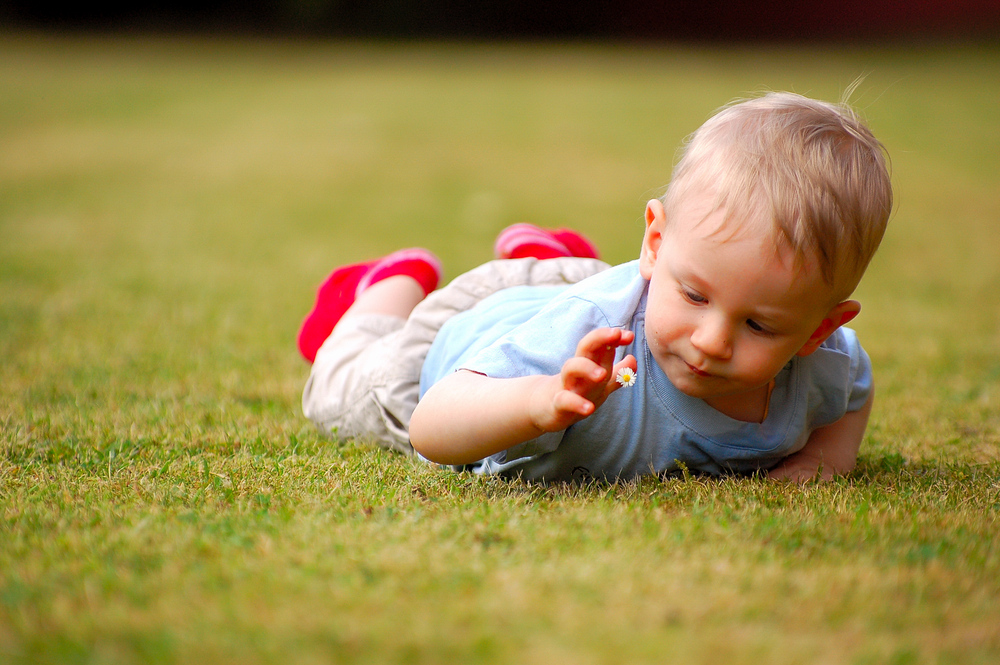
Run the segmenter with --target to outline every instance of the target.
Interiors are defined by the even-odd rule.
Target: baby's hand
[[[541,431],[560,431],[590,415],[600,407],[611,393],[622,386],[616,380],[616,373],[623,368],[637,369],[636,359],[630,354],[615,365],[614,360],[617,348],[631,343],[634,339],[634,332],[619,328],[602,328],[589,333],[579,342],[575,356],[565,362],[559,375],[550,377],[533,393],[531,401],[531,420]]]
[[[803,483],[815,480],[831,480],[835,475],[833,470],[823,465],[822,460],[803,455],[794,454],[784,459],[775,467],[768,472],[768,476],[773,480],[791,481],[797,483]]]

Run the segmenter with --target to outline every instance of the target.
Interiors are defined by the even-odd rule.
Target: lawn
[[[1000,47],[958,44],[731,47],[552,44],[389,44],[19,35],[0,36],[0,661],[16,663],[769,663],[996,663],[1000,654]],[[652,478],[610,486],[538,486],[447,472],[352,441],[324,439],[302,416],[298,398],[308,371],[293,339],[318,283],[333,266],[412,245],[426,245],[444,259],[448,279],[489,258],[497,230],[517,220],[578,228],[595,239],[611,263],[632,259],[638,250],[644,202],[663,191],[679,143],[717,107],[736,97],[779,88],[832,100],[864,74],[853,100],[890,150],[898,205],[885,241],[857,295],[865,309],[854,325],[873,360],[879,394],[856,472],[832,483],[792,486],[754,478]]]

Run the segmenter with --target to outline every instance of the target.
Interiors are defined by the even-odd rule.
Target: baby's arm
[[[560,431],[592,414],[618,386],[614,374],[623,367],[636,368],[636,359],[631,355],[614,365],[616,348],[633,342],[634,332],[615,328],[602,328],[588,333],[578,344],[575,356],[566,361],[558,375],[509,378],[491,378],[469,371],[458,371],[435,384],[418,403],[410,422],[410,439],[414,449],[429,460],[444,464],[465,464],[474,462],[549,432]]]
[[[857,411],[847,413],[836,422],[813,431],[803,449],[786,458],[768,473],[774,479],[803,482],[813,479],[821,470],[821,478],[825,480],[848,473],[855,467],[858,451],[864,435],[873,403],[874,390],[873,388],[865,404]]]

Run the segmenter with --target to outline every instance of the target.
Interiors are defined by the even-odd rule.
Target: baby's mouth
[[[691,364],[686,361],[684,361],[687,366],[692,373],[699,377],[706,378],[712,376],[711,374],[700,369]]]

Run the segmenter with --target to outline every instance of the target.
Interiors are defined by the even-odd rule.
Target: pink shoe
[[[583,234],[567,229],[548,230],[528,223],[518,223],[504,229],[497,237],[494,247],[494,256],[499,259],[510,259],[530,257],[545,259],[564,257],[598,258],[598,250]]]
[[[554,237],[565,245],[571,252],[574,257],[599,259],[599,252],[595,245],[587,238],[580,233],[569,229],[561,228],[551,232]]]
[[[425,296],[436,289],[442,277],[442,267],[438,258],[428,250],[421,248],[410,248],[397,251],[375,262],[367,273],[359,282],[356,288],[356,296],[373,284],[395,275],[406,275],[416,280],[424,291]]]
[[[363,290],[372,284],[395,275],[407,275],[414,278],[427,294],[434,290],[440,281],[442,273],[440,262],[431,252],[421,249],[408,249],[398,251],[381,259],[340,267],[330,274],[318,289],[316,302],[313,309],[305,318],[298,334],[297,342],[300,352],[306,360],[313,363],[318,350],[329,336],[335,326]]]
[[[318,349],[327,338],[336,324],[354,301],[357,285],[375,262],[367,262],[340,267],[332,272],[318,289],[314,307],[304,320],[299,331],[297,341],[299,350],[306,360],[313,362]]]

